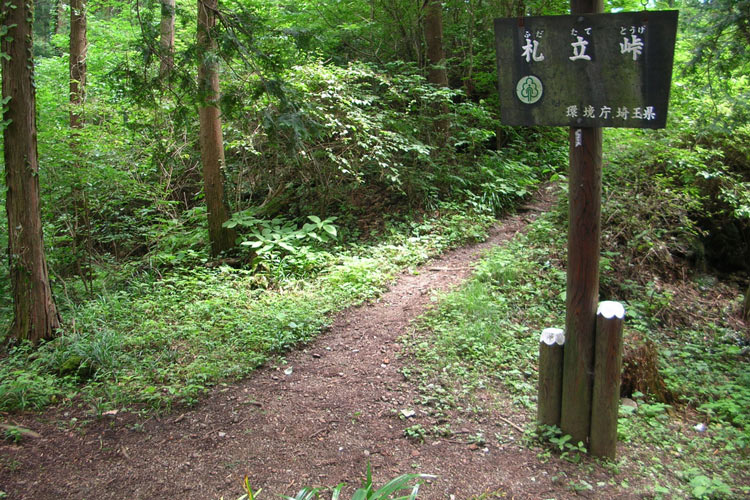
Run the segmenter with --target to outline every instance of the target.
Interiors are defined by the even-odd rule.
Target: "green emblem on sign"
[[[536,103],[542,97],[543,89],[542,82],[536,76],[531,75],[520,78],[516,87],[516,95],[521,102],[528,104]]]

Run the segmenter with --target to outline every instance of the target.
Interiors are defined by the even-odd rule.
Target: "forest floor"
[[[478,411],[448,413],[453,434],[445,438],[428,437],[423,441],[408,439],[404,429],[421,424],[427,427],[429,417],[419,411],[417,388],[400,371],[415,361],[402,354],[399,339],[411,331],[411,325],[435,300],[435,294],[454,287],[470,276],[472,265],[486,249],[507,242],[555,202],[551,189],[544,189],[517,213],[498,222],[485,242],[453,250],[413,271],[403,273],[376,301],[341,312],[332,319],[331,326],[311,343],[263,367],[242,382],[218,385],[196,405],[159,416],[141,417],[134,413],[111,411],[94,420],[81,409],[63,407],[12,416],[11,421],[36,433],[18,444],[0,443],[0,489],[11,499],[159,499],[164,498],[236,500],[241,494],[245,475],[255,489],[263,488],[260,498],[278,498],[279,494],[294,495],[302,486],[333,486],[343,481],[353,488],[361,483],[369,462],[377,485],[402,473],[434,474],[436,478],[421,486],[420,499],[454,498],[566,498],[579,495],[601,498],[630,498],[633,492],[613,486],[592,492],[572,492],[564,482],[554,480],[562,472],[569,478],[581,477],[581,467],[555,458],[539,461],[538,451],[522,444],[523,430],[534,416],[528,411],[520,412],[500,390],[478,395]],[[602,467],[590,467],[585,476],[588,482],[607,482],[609,475]],[[508,436],[503,441],[493,439],[481,442],[471,438],[481,432]]]

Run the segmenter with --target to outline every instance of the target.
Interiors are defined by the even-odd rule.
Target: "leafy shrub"
[[[242,201],[237,208],[261,207],[269,217],[281,213],[296,216],[350,207],[356,210],[372,209],[357,202],[376,196],[383,203],[407,201],[411,206],[431,206],[439,200],[465,200],[468,192],[493,208],[499,207],[503,197],[518,199],[547,163],[540,161],[511,163],[510,156],[483,158],[487,151],[487,141],[494,137],[499,124],[482,105],[465,100],[460,90],[434,89],[413,65],[394,63],[381,68],[359,62],[342,67],[316,62],[290,68],[285,76],[284,99],[275,98],[269,94],[234,111],[243,121],[234,123],[230,133],[227,166],[228,179]],[[441,150],[435,144],[432,110],[449,106],[452,134],[451,143]],[[527,144],[514,151],[536,151]],[[487,165],[477,173],[477,163]]]
[[[5,411],[17,409],[40,409],[48,405],[62,392],[60,382],[54,374],[46,373],[42,370],[28,369],[26,363],[33,351],[30,344],[25,343],[11,347],[8,352],[2,358],[0,365],[0,411]],[[32,360],[32,365],[36,364]]]

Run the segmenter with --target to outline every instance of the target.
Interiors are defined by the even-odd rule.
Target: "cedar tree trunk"
[[[202,160],[205,196],[208,213],[208,225],[212,256],[233,247],[236,234],[233,230],[223,227],[223,223],[229,219],[229,211],[225,200],[223,180],[224,152],[219,103],[220,98],[218,66],[215,41],[211,34],[216,22],[217,0],[198,0],[198,18],[197,41],[200,136],[200,145]]]
[[[60,321],[50,288],[47,265],[44,254],[42,226],[39,207],[40,203],[33,72],[33,31],[32,27],[33,5],[32,0],[11,0],[0,5],[3,32],[7,30],[0,48],[4,56],[2,60],[2,102],[7,102],[3,110],[3,122],[4,155],[6,182],[6,207],[8,222],[8,256],[14,308],[14,317],[10,331],[10,338],[20,340],[28,339],[33,343],[53,337]]]

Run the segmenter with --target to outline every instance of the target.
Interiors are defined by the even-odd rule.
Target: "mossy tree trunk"
[[[14,308],[14,316],[10,331],[10,338],[20,340],[28,339],[33,343],[52,338],[59,327],[60,321],[50,287],[44,250],[40,205],[33,65],[33,3],[29,0],[12,0],[0,4],[3,36],[0,48],[2,55],[2,97],[5,104],[3,108],[3,128],[6,192],[6,208],[8,224],[8,256]]]
[[[197,36],[198,74],[200,141],[203,171],[204,189],[208,213],[208,226],[211,251],[214,256],[233,247],[236,236],[235,232],[222,226],[229,217],[229,211],[225,200],[223,168],[225,163],[221,118],[219,104],[220,98],[217,45],[212,33],[215,26],[218,4],[217,0],[198,0],[198,21]]]

